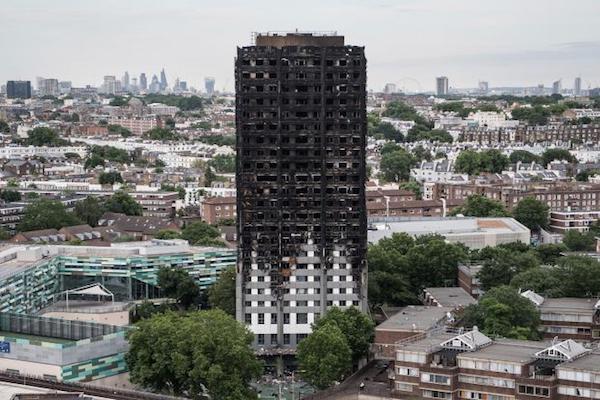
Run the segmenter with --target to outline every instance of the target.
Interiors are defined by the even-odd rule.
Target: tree
[[[352,359],[353,365],[357,365],[360,360],[368,355],[370,345],[373,341],[375,324],[368,316],[355,307],[351,307],[344,310],[337,307],[333,307],[313,325],[313,330],[317,330],[328,324],[334,324],[340,329],[346,340],[352,352]]]
[[[519,273],[512,278],[510,282],[510,286],[520,291],[531,290],[543,296],[552,297],[560,297],[562,294],[562,284],[560,281],[554,268],[540,267],[536,267]]]
[[[105,212],[105,207],[104,203],[94,196],[90,196],[81,201],[75,204],[74,212],[77,217],[84,222],[93,227],[97,226],[99,220]]]
[[[297,358],[299,366],[302,371],[302,377],[308,382],[319,389],[324,389],[341,380],[350,372],[352,365],[352,351],[341,329],[335,323],[330,323],[322,326],[314,331],[298,344],[297,351]]]
[[[18,231],[28,231],[54,228],[59,229],[63,227],[81,224],[81,221],[72,213],[68,212],[62,202],[56,200],[52,200],[44,198],[40,198],[35,200],[25,207],[24,215],[18,227]]]
[[[28,137],[24,141],[24,145],[39,146],[47,146],[54,147],[65,146],[69,144],[69,142],[63,139],[53,130],[49,128],[45,127],[37,127],[28,132]]]
[[[480,159],[478,153],[472,150],[465,150],[460,152],[456,159],[454,167],[456,172],[463,173],[470,175],[476,175],[481,172]]]
[[[561,295],[565,297],[597,297],[600,293],[600,262],[594,258],[583,256],[568,256],[560,258],[555,269],[556,277],[556,281],[561,282]]]
[[[5,189],[0,191],[0,198],[6,202],[13,202],[20,201],[21,199],[21,193],[15,190]]]
[[[412,153],[416,163],[418,164],[423,160],[427,161],[431,161],[432,157],[431,152],[430,150],[426,150],[423,146],[420,145],[415,147],[412,151]]]
[[[403,190],[407,190],[412,191],[415,195],[415,199],[421,200],[421,185],[415,181],[410,180],[412,181],[400,183],[399,188]]]
[[[199,295],[199,288],[191,276],[185,270],[177,268],[160,268],[157,275],[157,279],[158,285],[161,289],[163,294],[167,297],[175,299],[186,309],[192,305]]]
[[[539,312],[532,302],[520,295],[518,291],[508,286],[499,286],[488,291],[480,300],[478,304],[471,305],[466,308],[463,319],[463,324],[468,327],[477,326],[485,333],[489,335],[521,339],[539,339],[538,327],[540,322],[540,317]]]
[[[124,138],[130,137],[134,134],[128,129],[119,125],[108,125],[107,128],[109,133],[114,134],[120,135]]]
[[[477,276],[480,281],[481,286],[485,291],[495,287],[503,285],[508,285],[511,281],[513,277],[519,273],[539,266],[539,261],[535,254],[531,251],[525,252],[517,252],[499,247],[486,249],[484,257],[483,265]]]
[[[536,255],[542,264],[554,265],[561,256],[566,249],[566,247],[562,244],[542,244],[535,248]]]
[[[463,205],[454,209],[451,214],[453,215],[457,215],[461,214],[465,216],[486,217],[501,217],[509,215],[501,202],[491,199],[489,199],[482,195],[475,194],[470,196],[469,196]]]
[[[0,133],[10,133],[10,128],[9,124],[5,121],[4,120],[0,120]]]
[[[539,163],[541,159],[537,156],[530,152],[523,150],[515,150],[510,154],[509,159],[511,163],[515,163],[519,162],[524,163],[530,163],[534,162]]]
[[[570,230],[563,236],[563,243],[569,250],[574,251],[593,251],[595,248],[595,240],[593,236],[586,233],[582,233],[576,230]]]
[[[173,131],[169,129],[165,128],[161,128],[157,127],[147,131],[144,133],[143,137],[149,139],[154,140],[165,141],[169,141],[180,140],[181,136],[177,134]]]
[[[156,392],[199,399],[207,395],[214,400],[244,400],[257,398],[249,385],[252,380],[260,376],[262,369],[261,363],[257,360],[251,347],[253,336],[248,329],[220,310],[209,310],[183,314],[171,312],[153,315],[138,322],[136,328],[128,333],[129,348],[126,359],[132,382]]]
[[[181,235],[181,238],[187,240],[191,245],[210,246],[224,246],[223,242],[219,238],[220,234],[218,229],[202,221],[197,221],[183,228]]]
[[[179,232],[172,230],[164,229],[166,230],[161,230],[154,235],[154,238],[157,239],[164,240],[177,239],[181,238],[181,234]]]
[[[127,215],[136,216],[141,216],[143,213],[143,209],[141,205],[127,193],[123,191],[116,191],[113,195],[109,197],[105,203],[106,212],[107,211],[118,213],[122,213]]]
[[[517,120],[526,121],[530,125],[546,125],[551,112],[547,109],[541,105],[536,105],[530,108],[520,107],[516,108],[511,112],[512,118]]]
[[[218,173],[231,173],[235,172],[235,155],[216,155],[208,163],[208,165],[215,169]]]
[[[526,197],[518,202],[513,211],[514,218],[531,230],[538,230],[541,228],[545,228],[548,226],[549,208],[546,204],[532,197]]]
[[[437,129],[431,130],[428,128],[421,125],[417,124],[410,129],[407,134],[406,139],[407,142],[411,142],[420,141],[424,140],[434,142],[451,143],[453,142],[453,138],[451,134],[444,130],[439,130]]]
[[[554,148],[552,149],[548,149],[543,152],[541,157],[542,159],[542,164],[546,167],[551,161],[558,160],[564,160],[570,163],[576,163],[577,161],[576,157],[573,156],[569,151],[565,149]]]
[[[414,160],[411,154],[403,150],[399,150],[383,154],[381,158],[380,167],[384,179],[389,182],[399,182],[408,180],[410,176],[410,170],[414,162]]]
[[[509,159],[497,149],[488,149],[490,150],[485,150],[479,153],[480,159],[480,165],[481,171],[493,173],[500,173],[505,170],[506,170],[509,164]]]
[[[400,233],[380,240],[377,244],[370,246],[368,252],[369,274],[369,299],[372,306],[384,305],[399,306],[409,304],[419,304],[419,296],[425,287],[440,286],[451,286],[456,283],[458,264],[467,258],[462,246],[446,243],[443,237],[438,235],[425,235],[414,239],[406,233]]]
[[[92,169],[98,166],[103,166],[105,165],[105,161],[103,158],[96,154],[91,154],[85,159],[84,168],[87,169]]]
[[[116,171],[111,171],[109,172],[103,172],[99,175],[98,180],[100,184],[105,185],[103,184],[108,184],[112,185],[117,182],[122,183],[124,182],[122,177],[120,173]]]
[[[229,267],[220,273],[219,277],[215,283],[208,289],[208,301],[211,307],[220,309],[230,315],[235,316],[236,306],[235,301],[236,293],[236,272],[235,267]]]
[[[121,96],[117,96],[113,98],[112,98],[110,102],[109,103],[110,106],[118,106],[118,107],[127,105],[129,100],[126,98]]]

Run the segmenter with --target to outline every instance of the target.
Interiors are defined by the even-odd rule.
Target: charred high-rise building
[[[331,306],[347,307],[352,306],[367,310],[366,273],[367,224],[365,199],[366,93],[366,61],[363,47],[345,45],[344,37],[334,34],[268,33],[255,35],[255,45],[238,48],[235,68],[236,86],[238,241],[239,245],[236,305],[238,321],[245,322],[255,334],[255,345],[269,354],[283,354],[311,332],[311,324]]]

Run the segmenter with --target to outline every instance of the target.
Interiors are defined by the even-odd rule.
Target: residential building
[[[6,90],[7,98],[12,99],[26,99],[31,98],[32,93],[31,88],[31,81],[14,81],[10,80],[12,81],[7,81]]]
[[[460,264],[458,270],[458,285],[470,295],[474,298],[478,298],[485,292],[481,288],[481,284],[478,277],[479,271],[484,267],[480,264]]]
[[[202,210],[201,214],[204,221],[209,224],[214,225],[224,220],[237,219],[236,206],[236,197],[207,197],[202,202]]]
[[[366,236],[367,226],[365,200],[366,165],[365,158],[366,136],[366,61],[363,47],[345,45],[344,37],[334,34],[272,33],[256,35],[256,45],[238,48],[236,63],[237,189],[238,238],[237,320],[246,323],[255,336],[255,344],[267,354],[280,355],[291,349],[311,332],[311,325],[332,306],[367,308],[366,285]]]
[[[440,307],[449,307],[455,310],[459,310],[477,302],[473,296],[461,287],[432,287],[423,289],[423,304]]]
[[[39,96],[52,96],[56,97],[60,95],[59,85],[57,79],[41,79],[38,86],[38,92]]]
[[[98,222],[98,226],[103,227],[109,227],[114,229],[137,240],[148,240],[153,238],[158,232],[166,230],[179,231],[180,227],[170,219],[156,217],[136,216],[130,216],[118,213],[107,212],[102,215]]]
[[[552,94],[560,94],[562,91],[562,80],[560,79],[558,80],[553,82],[552,89]]]
[[[574,81],[574,87],[573,94],[576,96],[580,96],[582,87],[581,85],[582,83],[581,77],[576,77]]]
[[[143,214],[145,217],[166,218],[171,218],[175,216],[176,208],[176,203],[179,198],[179,192],[133,192],[129,194],[143,207]]]
[[[437,96],[445,96],[449,94],[449,82],[447,77],[443,76],[436,78],[436,92]]]
[[[205,85],[205,90],[207,95],[212,96],[215,92],[215,78],[211,77],[206,77],[204,81]]]
[[[550,212],[549,227],[551,231],[564,234],[571,230],[576,230],[580,232],[585,232],[589,231],[589,226],[600,220],[600,210],[594,210],[590,211],[554,211]]]
[[[142,136],[146,132],[152,129],[163,126],[160,118],[156,115],[152,115],[138,116],[111,116],[108,120],[109,124],[119,125],[130,130],[134,135],[138,136]]]
[[[527,399],[565,400],[579,398],[595,398],[600,392],[600,384],[596,383],[600,375],[600,355],[572,340],[551,343],[531,341],[500,339],[493,340],[475,329],[464,333],[430,332],[417,338],[408,338],[393,344],[395,349],[392,397],[423,399],[429,398],[455,400],[464,399],[493,399],[504,400]]]

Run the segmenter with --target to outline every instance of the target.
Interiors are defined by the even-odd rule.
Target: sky
[[[575,76],[581,76],[583,88],[600,86],[600,0],[240,0],[0,0],[0,82],[12,79],[34,80],[38,76],[72,81],[75,86],[100,85],[104,75],[115,75],[120,78],[126,70],[133,78],[145,71],[149,79],[164,67],[170,84],[178,77],[196,88],[202,88],[204,77],[215,76],[217,89],[233,90],[233,63],[237,46],[250,45],[252,32],[277,31],[335,31],[346,36],[346,44],[365,46],[368,63],[368,84],[370,89],[381,90],[388,81],[407,91],[434,90],[436,76],[447,75],[452,88],[476,87],[479,80],[489,81],[490,86],[532,86],[542,83],[549,87],[554,80],[562,79],[564,88],[572,88]]]

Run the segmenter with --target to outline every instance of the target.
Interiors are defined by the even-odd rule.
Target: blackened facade
[[[255,46],[238,48],[236,61],[237,197],[239,248],[237,290],[237,319],[247,324],[255,334],[255,345],[281,353],[281,349],[292,348],[311,331],[310,325],[331,306],[366,308],[366,239],[367,227],[365,197],[366,97],[366,61],[363,47],[345,46],[343,36],[293,33],[284,35],[258,34]]]

